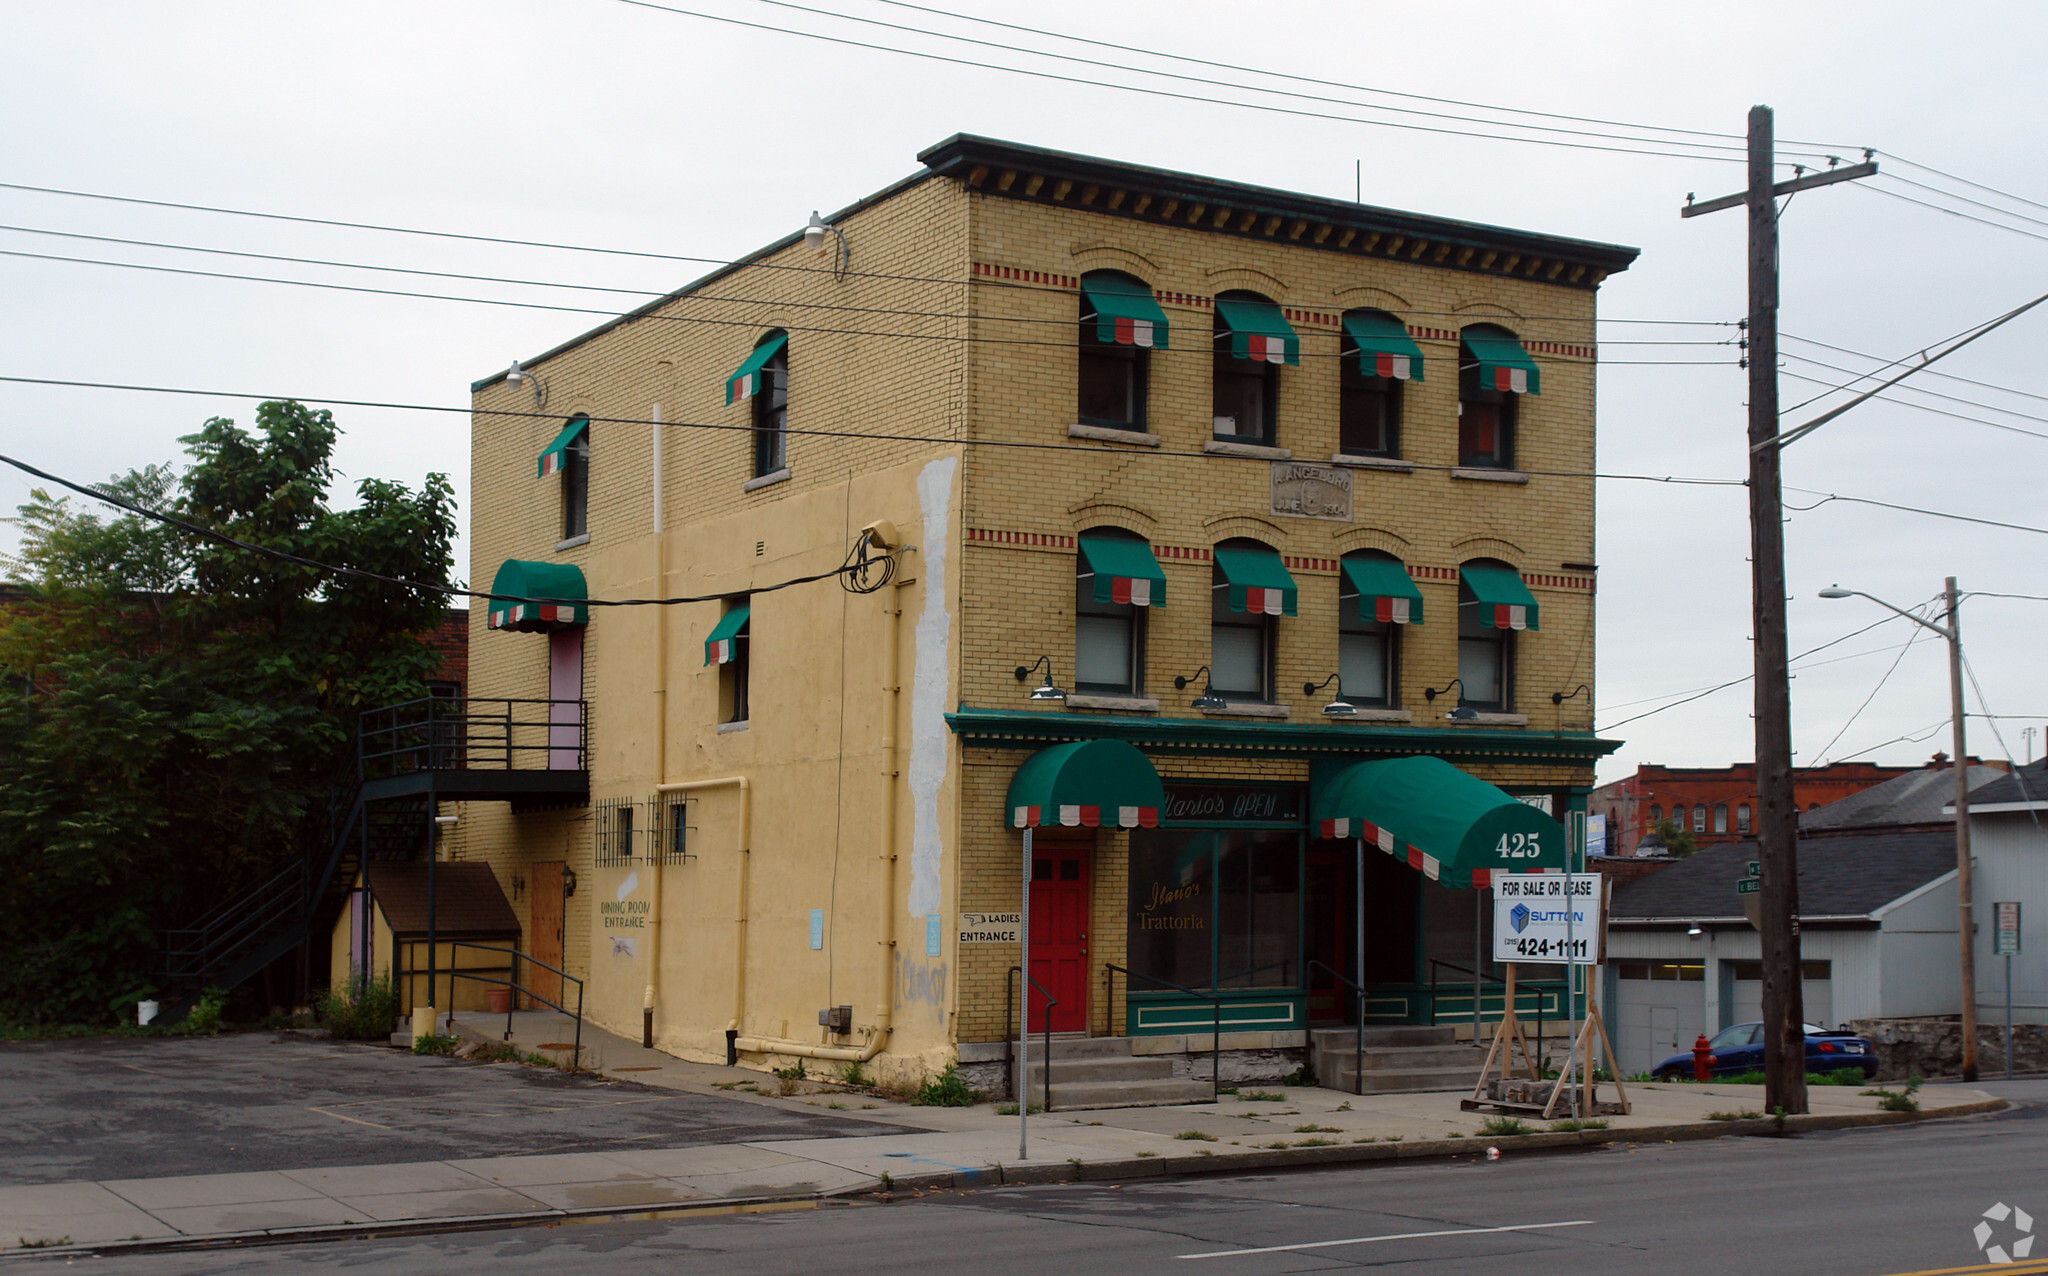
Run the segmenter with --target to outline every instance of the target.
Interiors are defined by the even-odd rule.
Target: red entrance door
[[[1034,848],[1030,906],[1030,974],[1056,1001],[1051,1013],[1051,1029],[1056,1032],[1084,1032],[1087,1024],[1088,916],[1087,848],[1079,847],[1039,847]],[[1029,997],[1031,1031],[1041,1031],[1045,1021],[1046,996],[1033,987]]]

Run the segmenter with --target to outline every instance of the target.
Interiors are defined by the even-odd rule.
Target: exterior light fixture
[[[573,896],[576,890],[577,882],[577,877],[573,869],[565,865],[561,871],[563,887],[563,894],[565,898]]]
[[[1204,678],[1204,687],[1202,693],[1190,702],[1191,707],[1205,711],[1227,708],[1229,703],[1217,694],[1210,678],[1211,672],[1209,666],[1205,665],[1197,670],[1194,676],[1175,676],[1174,683],[1176,690],[1184,690],[1197,678]]]
[[[1457,721],[1469,721],[1477,718],[1477,712],[1464,704],[1462,682],[1460,678],[1455,678],[1442,689],[1426,688],[1424,692],[1426,701],[1433,702],[1438,695],[1449,692],[1453,686],[1459,689],[1458,705],[1445,715],[1447,719]]]
[[[515,358],[504,375],[504,383],[511,386],[519,386],[531,380],[535,406],[540,407],[544,406],[547,392],[544,380],[536,373],[530,373],[523,368],[519,360]]]
[[[1697,938],[1703,934],[1703,929],[1699,922],[1694,921],[1690,926],[1687,932],[1688,937]]]
[[[1044,682],[1029,693],[1029,699],[1036,701],[1065,701],[1067,693],[1054,684],[1049,654],[1045,655],[1031,665],[1015,667],[1014,677],[1020,682],[1024,681],[1030,673],[1043,666],[1045,670]]]
[[[1335,718],[1356,716],[1356,706],[1341,697],[1341,682],[1340,693],[1321,709],[1325,716]],[[1322,688],[1339,679],[1341,674],[1334,673],[1320,683],[1304,682],[1304,695],[1312,695]]]
[[[435,824],[443,829],[451,828],[457,824],[459,817],[455,815],[435,815],[434,820]]]
[[[1588,685],[1583,683],[1570,692],[1551,692],[1550,699],[1554,706],[1560,706],[1564,701],[1574,698],[1581,692],[1587,692],[1590,701],[1590,689]]]
[[[843,278],[850,263],[850,249],[845,235],[839,228],[823,220],[818,212],[814,210],[803,232],[805,244],[815,250],[822,251],[825,247],[825,237],[828,232],[836,237],[838,251],[834,258],[833,272],[836,278]]]

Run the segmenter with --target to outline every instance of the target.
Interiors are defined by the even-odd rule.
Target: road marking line
[[[1385,1235],[1178,1255],[1182,1259],[1202,1259],[1296,1251],[1399,1240],[1514,1232],[1588,1225],[1592,1225],[1596,1220],[1575,1220],[1494,1227],[1469,1228]]]
[[[308,1110],[349,1122],[366,1125],[375,1128],[388,1130],[393,1127],[384,1125],[310,1105]]]
[[[2034,1260],[2026,1263],[1986,1264],[1898,1273],[1891,1276],[1970,1276],[1977,1273],[2000,1273],[2009,1276],[2039,1276],[2043,1273],[2048,1273],[2048,1260]]]

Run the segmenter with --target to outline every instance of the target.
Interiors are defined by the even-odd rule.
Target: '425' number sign
[[[1503,860],[1531,860],[1541,857],[1541,843],[1539,834],[1528,832],[1503,833],[1496,848],[1496,855]]]

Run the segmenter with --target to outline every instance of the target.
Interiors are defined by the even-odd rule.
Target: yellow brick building
[[[1032,833],[1032,974],[1056,996],[1053,1030],[1178,1041],[1222,1011],[1230,1044],[1289,1048],[1310,1024],[1354,1013],[1339,976],[1365,984],[1369,1018],[1448,1018],[1429,964],[1473,958],[1472,873],[1563,864],[1563,819],[1581,810],[1605,742],[1592,737],[1594,320],[1597,285],[1634,250],[1418,215],[961,136],[925,151],[917,174],[631,314],[474,386],[472,580],[507,596],[472,611],[471,694],[587,706],[587,752],[558,704],[548,748],[588,774],[587,802],[467,802],[442,856],[491,864],[528,928],[521,947],[586,979],[592,1018],[690,1058],[867,1060],[885,1074],[994,1060],[1013,1020],[1026,828]],[[1451,804],[1517,796],[1542,862],[1481,864],[1413,807],[1440,781]]]

